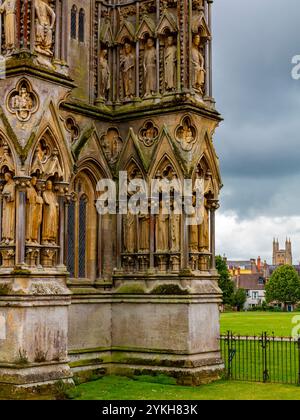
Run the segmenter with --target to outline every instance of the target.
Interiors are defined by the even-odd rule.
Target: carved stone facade
[[[3,392],[54,383],[57,379],[72,383],[72,376],[102,371],[109,373],[137,372],[136,363],[138,358],[139,372],[163,372],[175,376],[180,383],[196,384],[217,378],[222,370],[218,338],[219,330],[218,304],[221,298],[215,266],[215,216],[221,184],[218,160],[213,143],[213,134],[221,119],[212,96],[211,58],[212,54],[211,21],[211,0],[178,1],[146,0],[112,2],[97,0],[5,0],[0,9],[0,25],[3,31],[1,52],[6,58],[6,75],[1,75],[0,154],[0,316],[6,326],[6,340],[0,340],[0,388]],[[205,194],[202,224],[189,226],[185,214],[177,214],[175,200],[170,203],[171,213],[164,215],[161,207],[158,215],[130,214],[99,215],[96,206],[99,195],[96,184],[103,179],[118,180],[118,172],[127,172],[128,179],[145,180],[150,192],[151,180],[166,178],[170,181],[202,180]],[[129,192],[124,200],[130,203],[132,196]]]

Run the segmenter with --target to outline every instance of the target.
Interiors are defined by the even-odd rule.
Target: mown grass
[[[247,335],[261,335],[262,332],[266,332],[271,335],[274,334],[279,337],[283,336],[288,337],[292,335],[292,331],[296,324],[292,322],[297,315],[300,319],[300,313],[282,313],[260,312],[243,312],[237,313],[225,313],[221,314],[221,333],[223,334],[231,330],[234,334]],[[300,325],[300,321],[296,322]]]
[[[221,381],[211,384],[198,387],[187,387],[174,385],[173,381],[167,378],[161,378],[141,377],[133,379],[112,376],[110,377],[105,377],[99,380],[78,386],[72,393],[73,398],[77,400],[300,400],[300,388],[289,385],[268,384],[228,381]]]

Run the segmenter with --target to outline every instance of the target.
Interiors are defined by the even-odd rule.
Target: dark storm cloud
[[[217,101],[217,107],[225,119],[216,133],[215,141],[220,160],[224,183],[223,200],[223,209],[234,209],[242,217],[254,217],[259,214],[284,215],[299,214],[300,202],[297,185],[300,179],[300,81],[291,79],[292,56],[300,54],[300,34],[299,30],[300,8],[300,0],[251,0],[214,0],[214,95]]]

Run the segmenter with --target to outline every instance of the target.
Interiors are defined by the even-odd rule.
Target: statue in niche
[[[200,226],[199,245],[201,252],[208,251],[210,246],[209,233],[209,210],[205,204],[204,209],[204,219],[202,225]],[[205,199],[205,202],[207,202],[207,199]]]
[[[28,92],[27,87],[24,83],[20,89],[19,93],[11,98],[11,109],[15,112],[16,112],[20,120],[24,121],[28,120],[34,107],[34,102],[31,94]]]
[[[59,153],[57,149],[53,149],[53,151],[51,155],[47,161],[47,163],[45,166],[45,174],[48,176],[57,174],[58,178],[62,178],[63,176],[63,171],[60,164],[59,159]]]
[[[170,219],[171,240],[171,252],[180,252],[180,246],[181,226],[181,218],[180,214],[175,214],[174,209],[174,207],[171,212]]]
[[[174,38],[171,34],[167,39],[167,43],[165,51],[165,87],[167,91],[173,91],[176,89],[177,69],[177,48],[174,44]]]
[[[129,210],[128,212],[125,219],[124,239],[124,243],[125,251],[128,253],[134,253],[136,250],[136,245],[135,247],[136,241],[136,215],[132,214]]]
[[[49,154],[50,152],[46,145],[41,142],[39,142],[36,149],[33,163],[32,168],[34,172],[39,172],[42,174],[46,173],[45,172],[45,165],[49,158]]]
[[[164,214],[163,210],[162,201],[160,203],[160,208],[159,213],[156,217],[156,252],[167,252],[169,248],[169,216],[168,214]]]
[[[53,10],[45,0],[35,0],[36,24],[36,43],[35,48],[37,52],[50,57],[53,56],[52,48],[53,42],[53,30],[56,18],[56,16]]]
[[[157,80],[156,69],[157,71],[156,62],[156,49],[154,45],[154,41],[152,38],[148,38],[146,44],[145,48],[144,61],[144,69],[145,91],[145,96],[147,97],[152,96],[156,94],[157,86]]]
[[[121,60],[121,67],[123,83],[123,88],[125,100],[133,99],[135,94],[135,57],[132,50],[132,45],[127,42],[124,46],[124,52],[123,56]]]
[[[110,89],[110,81],[111,75],[107,58],[108,54],[107,48],[100,51],[99,66],[100,77],[99,84],[99,96],[105,99],[108,99],[108,97]]]
[[[204,67],[205,61],[204,63],[204,58],[200,50],[201,38],[199,34],[198,34],[193,37],[193,43],[191,51],[192,63],[192,85],[194,89],[198,91],[202,94],[204,93],[205,75],[206,72]]]
[[[43,218],[42,241],[44,245],[56,245],[57,241],[58,232],[59,214],[59,207],[57,199],[55,194],[53,191],[53,183],[49,179],[46,183],[46,189],[43,194],[44,206]]]
[[[27,201],[26,206],[26,239],[27,243],[32,244],[38,244],[39,232],[42,220],[43,199],[38,193],[36,189],[37,183],[37,177],[33,176],[30,182],[27,187],[26,194]]]
[[[139,251],[144,252],[148,252],[150,248],[150,216],[148,215],[140,215],[139,218]]]
[[[6,244],[6,245],[10,245],[14,244],[15,232],[15,198],[16,200],[15,191],[15,183],[11,173],[7,172],[4,176],[6,183],[2,192],[3,202],[2,227],[2,242]]]
[[[7,54],[9,55],[15,50],[16,42],[16,0],[5,0],[3,4],[0,7],[0,14],[6,13],[5,14],[5,25],[4,23],[5,39],[6,44],[5,46]]]

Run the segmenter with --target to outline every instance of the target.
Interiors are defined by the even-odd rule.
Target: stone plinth
[[[0,280],[0,375],[0,397],[17,397],[24,393],[28,396],[33,393],[50,392],[54,394],[57,380],[72,384],[72,375],[68,363],[67,341],[68,335],[68,310],[70,303],[70,293],[65,284],[64,276],[47,275],[47,279],[40,276],[21,274],[12,274]]]

